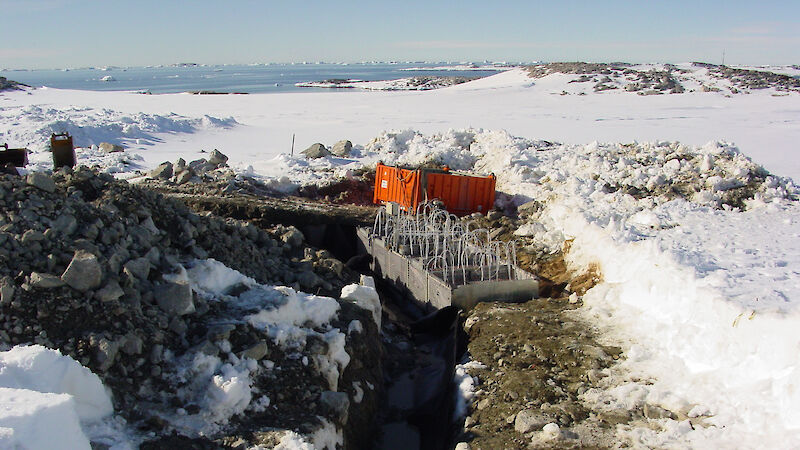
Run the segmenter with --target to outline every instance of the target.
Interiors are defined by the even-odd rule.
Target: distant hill
[[[532,65],[527,68],[532,78],[543,78],[554,74],[575,75],[568,83],[571,87],[564,89],[563,95],[572,94],[585,95],[590,91],[599,92],[618,90],[636,93],[640,95],[676,94],[699,91],[704,92],[720,92],[727,95],[749,93],[755,90],[774,89],[776,94],[786,94],[790,92],[800,93],[800,71],[796,66],[778,67],[734,67],[704,63],[678,64],[650,64],[559,62]],[[591,89],[579,87],[586,83]]]

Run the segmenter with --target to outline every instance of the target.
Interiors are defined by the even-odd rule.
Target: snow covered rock
[[[527,433],[531,431],[540,430],[553,419],[549,417],[540,410],[534,409],[525,409],[517,413],[514,422],[514,429],[520,433]]]
[[[310,146],[305,150],[300,153],[304,154],[308,159],[314,159],[326,157],[331,155],[331,154],[322,143],[315,143]]]
[[[101,142],[98,146],[98,147],[102,152],[107,153],[114,153],[123,152],[125,148],[120,145],[114,144],[107,142]]]
[[[336,156],[345,157],[349,156],[353,146],[352,142],[348,140],[342,140],[335,143],[331,149],[330,153]]]
[[[149,175],[152,178],[168,179],[172,177],[173,173],[173,167],[172,163],[167,161],[162,163],[150,172]]]
[[[370,311],[379,330],[381,326],[381,320],[382,308],[379,296],[375,287],[352,284],[342,288],[341,299],[352,302],[364,309]]]

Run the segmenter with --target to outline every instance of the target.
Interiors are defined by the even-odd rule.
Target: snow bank
[[[364,148],[384,160],[413,164],[431,160],[458,163],[460,168],[496,173],[498,189],[512,195],[510,203],[518,205],[534,198],[541,205],[526,212],[529,222],[518,234],[534,238],[534,242],[558,251],[566,239],[571,241],[568,264],[580,272],[592,265],[599,267],[604,281],[586,294],[581,314],[606,329],[626,351],[627,359],[607,381],[609,389],[588,391],[584,398],[599,408],[642,408],[647,404],[673,411],[678,419],[693,415],[706,425],[695,430],[665,418],[655,431],[633,428],[619,433],[642,445],[662,446],[674,439],[695,445],[711,441],[756,446],[772,436],[797,436],[800,429],[796,374],[800,364],[800,340],[794,331],[800,326],[800,240],[795,229],[800,218],[800,204],[791,200],[799,191],[791,180],[769,175],[729,143],[714,142],[697,148],[670,142],[616,144],[562,145],[516,138],[504,132],[477,130],[450,131],[428,136],[410,131],[385,133]]]
[[[113,410],[109,394],[98,377],[79,363],[55,350],[48,349],[39,345],[17,346],[8,351],[0,352],[0,447],[41,449],[60,448],[89,448],[89,442],[80,425],[80,421],[88,423],[98,421],[112,414]]]
[[[45,393],[68,394],[73,398],[77,415],[82,421],[95,421],[110,415],[113,411],[110,395],[98,377],[87,368],[56,350],[51,350],[39,345],[17,346],[6,352],[0,352],[0,387],[29,390]]]
[[[25,389],[0,388],[0,447],[10,449],[51,449],[58,448],[81,449],[91,449],[90,445],[80,426],[73,397],[67,394],[43,393]]]

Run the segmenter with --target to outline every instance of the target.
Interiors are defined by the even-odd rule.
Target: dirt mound
[[[114,179],[81,166],[73,171],[66,168],[52,174],[0,175],[0,340],[5,345],[36,343],[62,351],[96,372],[113,392],[115,410],[142,432],[160,439],[181,439],[192,419],[207,419],[218,424],[203,436],[190,436],[217,446],[234,442],[256,444],[267,440],[267,430],[295,430],[309,435],[331,423],[344,430],[346,443],[365,439],[355,431],[365,429],[373,414],[375,391],[361,391],[362,404],[351,403],[349,415],[321,399],[330,388],[323,365],[332,351],[331,331],[346,336],[345,348],[352,360],[338,380],[344,397],[357,395],[354,383],[367,381],[379,387],[381,378],[377,330],[369,313],[348,302],[338,301],[339,314],[328,324],[303,328],[309,337],[291,348],[281,344],[268,330],[244,319],[259,308],[243,307],[239,297],[246,288],[226,292],[225,302],[192,290],[182,274],[198,260],[213,258],[263,284],[294,286],[297,291],[325,293],[337,297],[343,286],[354,281],[357,276],[327,252],[309,247],[299,229],[278,225],[263,229],[242,221],[193,212],[179,200]],[[253,400],[245,407],[222,411],[199,400],[207,388],[203,383],[217,375],[230,381],[233,373],[250,377]],[[361,322],[361,332],[349,332],[354,320]],[[210,361],[208,373],[201,372],[202,361]],[[209,416],[206,406],[219,413]]]

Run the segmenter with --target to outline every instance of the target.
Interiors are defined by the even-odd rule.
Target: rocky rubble
[[[311,434],[328,423],[345,430],[345,442],[364,438],[352,432],[370,421],[370,392],[363,404],[350,408],[349,417],[321,396],[330,388],[316,364],[306,364],[297,355],[308,355],[307,361],[330,350],[326,340],[309,339],[304,347],[289,349],[279,346],[261,329],[244,320],[240,308],[197,293],[182,275],[195,259],[213,258],[263,284],[291,285],[296,291],[317,292],[337,297],[342,287],[356,280],[353,273],[325,251],[308,247],[297,228],[278,225],[265,230],[241,221],[194,213],[179,201],[80,166],[73,170],[66,168],[52,175],[36,172],[24,176],[0,175],[0,342],[7,346],[34,342],[61,351],[97,373],[114,393],[115,410],[150,438],[165,439],[181,429],[173,417],[201,414],[190,396],[175,397],[175,391],[190,389],[179,375],[181,363],[207,355],[248,367],[254,393],[272,401],[273,408],[252,401],[245,416],[218,417],[218,426],[200,439],[212,447],[238,442],[258,443],[266,429],[286,429]],[[363,324],[361,333],[347,333],[346,349],[353,359],[339,379],[340,391],[355,394],[352,382],[366,379],[379,387],[380,373],[376,328],[369,312],[342,300],[337,318],[329,325],[346,331],[354,319]],[[309,331],[323,335],[331,328]]]
[[[800,79],[795,78],[788,75],[775,73],[767,71],[763,71],[733,68],[727,66],[702,63],[693,63],[693,66],[707,68],[711,76],[720,79],[729,80],[733,86],[731,89],[731,93],[738,93],[744,91],[761,89],[774,88],[779,91],[792,92],[800,92]]]
[[[593,90],[597,92],[619,89],[641,95],[673,94],[684,93],[688,89],[681,83],[692,79],[691,69],[670,64],[665,64],[660,66],[643,68],[628,63],[608,63],[561,62],[534,65],[527,68],[531,77],[539,78],[556,73],[581,75],[569,83],[594,83]],[[770,72],[735,68],[705,63],[692,63],[693,68],[708,69],[708,73],[712,78],[727,82],[719,87],[701,82],[701,89],[705,92],[717,92],[724,89],[732,94],[746,93],[752,90],[773,88],[777,91],[790,92],[800,92],[800,80],[787,75]]]
[[[29,86],[12,80],[8,80],[8,79],[4,77],[0,77],[0,92],[8,90],[20,90],[24,87],[29,87]]]

